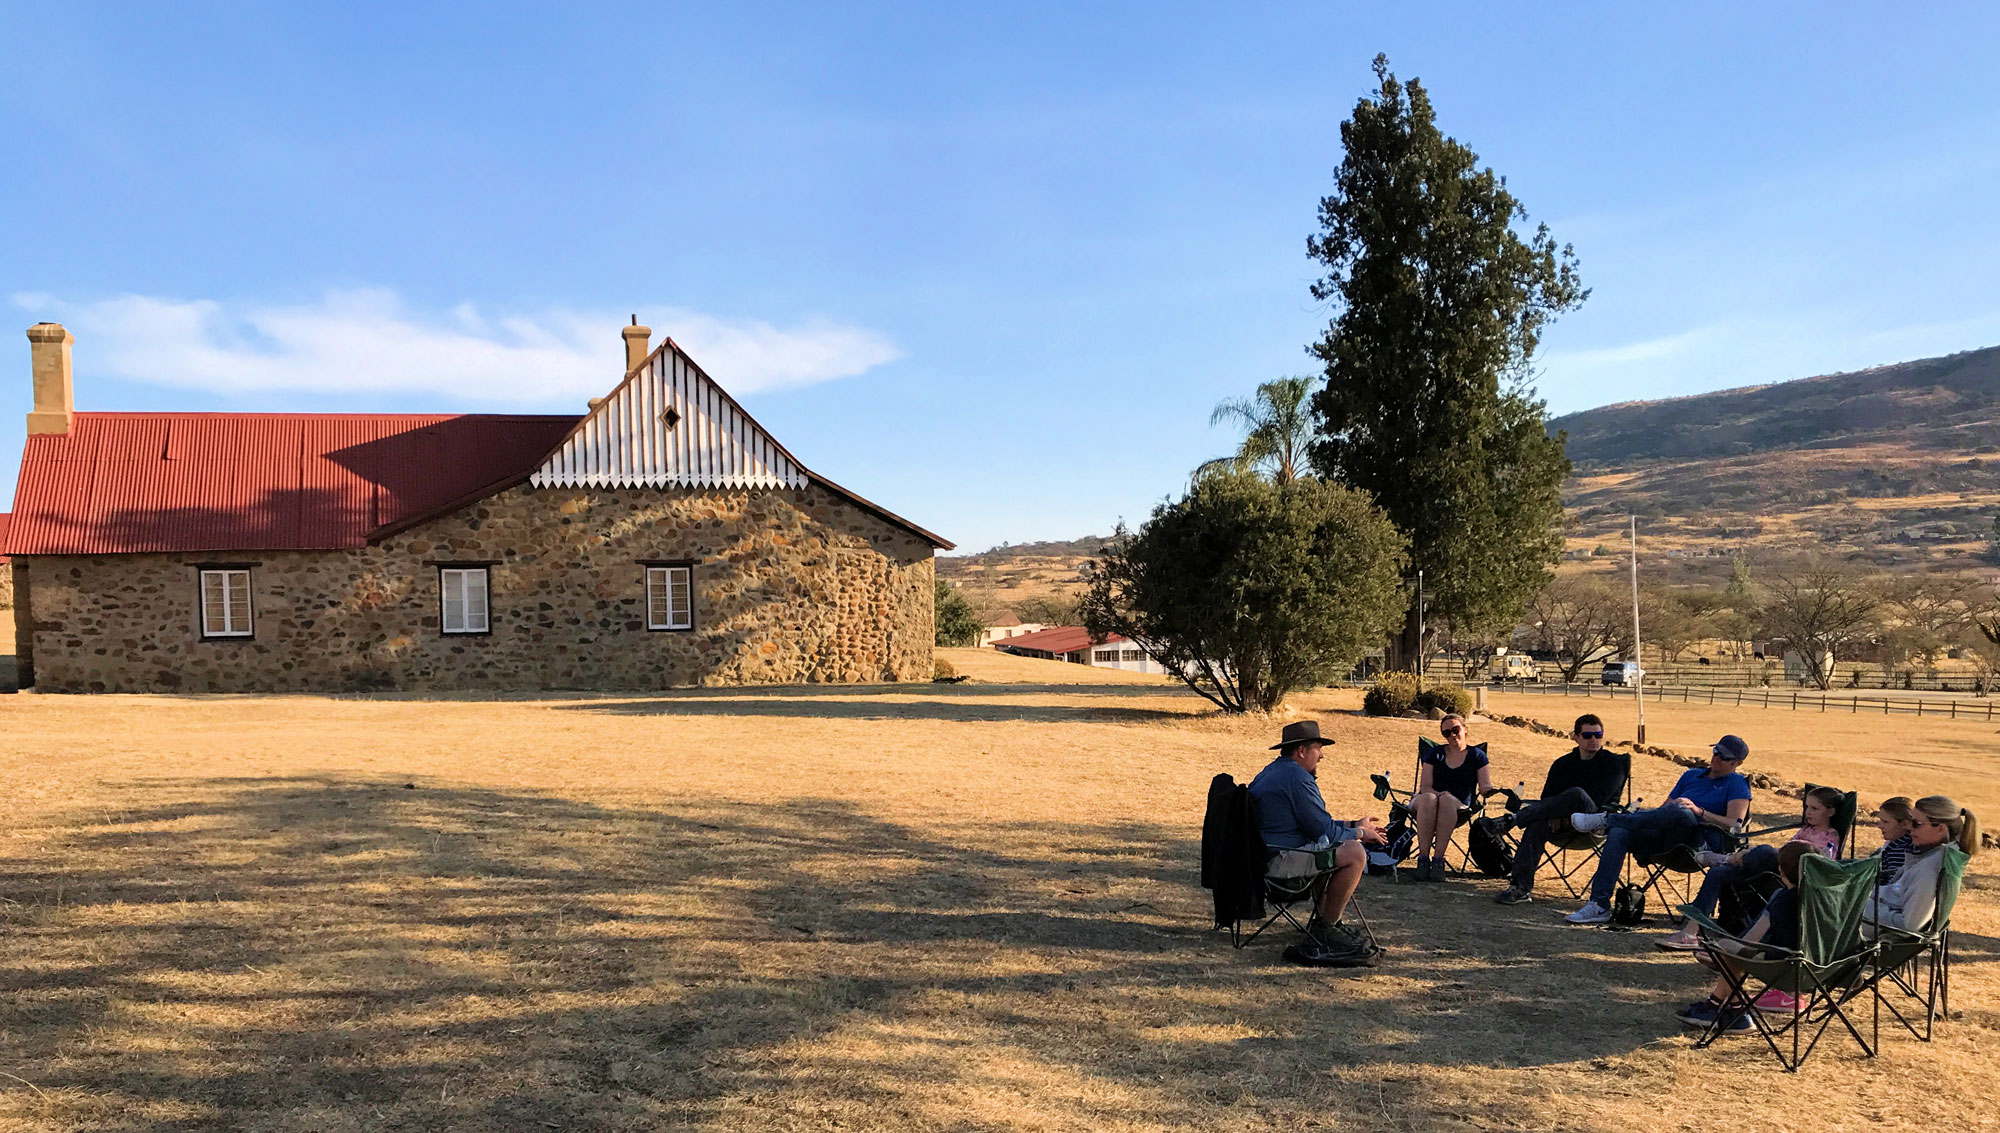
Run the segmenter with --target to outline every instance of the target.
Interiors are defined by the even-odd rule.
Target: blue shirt
[[[1261,831],[1267,850],[1274,851],[1304,847],[1324,839],[1334,842],[1352,840],[1357,831],[1351,824],[1335,822],[1329,815],[1313,775],[1288,755],[1281,755],[1262,770],[1247,788],[1257,804]]]
[[[1668,799],[1686,798],[1706,812],[1726,814],[1731,800],[1751,800],[1752,793],[1749,781],[1739,772],[1732,772],[1719,779],[1711,778],[1707,768],[1694,768],[1684,773],[1669,794]]]

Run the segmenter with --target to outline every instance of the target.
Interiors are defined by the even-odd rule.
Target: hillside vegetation
[[[1628,514],[1637,514],[1649,544],[1695,563],[1746,548],[1782,553],[1818,548],[1855,553],[1878,566],[1908,569],[1986,555],[2000,508],[2000,347],[1864,370],[1661,401],[1622,403],[1559,417],[1550,426],[1567,432],[1575,471],[1565,491],[1572,524],[1570,555],[1584,559],[1597,545],[1616,541]]]

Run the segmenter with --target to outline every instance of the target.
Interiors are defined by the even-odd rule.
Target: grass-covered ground
[[[0,864],[0,1128],[29,1130],[812,1129],[1851,1129],[1983,1122],[1999,1057],[1993,875],[1981,869],[1962,912],[1954,1017],[1932,1047],[1893,1037],[1872,1062],[1835,1037],[1800,1076],[1782,1076],[1753,1039],[1696,1052],[1670,1010],[1699,992],[1697,969],[1636,934],[1563,927],[1568,900],[1497,908],[1494,881],[1363,887],[1365,906],[1392,953],[1363,976],[1281,965],[1282,939],[1231,951],[1194,882],[1201,806],[1211,774],[1254,774],[1278,723],[1223,719],[1157,679],[962,652],[965,685],[709,690],[650,696],[427,700],[395,698],[0,696],[0,767],[9,797]],[[1852,732],[1773,709],[1714,718],[1649,711],[1651,740],[1698,748],[1722,725],[1751,739],[1761,769],[1885,794],[1953,791],[2000,820],[2000,735],[1897,716]],[[1347,693],[1299,698],[1340,742],[1320,774],[1336,811],[1382,813],[1365,792],[1368,770],[1407,776],[1421,722],[1360,719]],[[1500,783],[1538,779],[1563,742],[1484,724]],[[1523,696],[1494,707],[1559,723],[1593,703]],[[1642,756],[1638,792],[1658,796],[1681,768]],[[1766,794],[1770,816],[1795,804]]]

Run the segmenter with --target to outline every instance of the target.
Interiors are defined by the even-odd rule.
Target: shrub
[[[1095,635],[1115,633],[1132,640],[1195,691],[1228,712],[1271,711],[1293,690],[1315,687],[1345,671],[1401,621],[1409,599],[1400,582],[1407,541],[1363,492],[1305,478],[1280,487],[1248,473],[1206,476],[1179,502],[1159,505],[1138,533],[1121,529],[1099,560],[1081,609],[1086,627]]]
[[[1363,712],[1372,716],[1400,716],[1414,707],[1419,690],[1415,675],[1398,671],[1382,674],[1364,693]]]
[[[1420,712],[1428,712],[1434,709],[1446,714],[1469,716],[1475,707],[1476,699],[1473,693],[1462,686],[1454,684],[1431,684],[1417,693],[1412,706]]]
[[[948,661],[942,658],[934,658],[934,681],[950,681],[958,676],[957,671]]]

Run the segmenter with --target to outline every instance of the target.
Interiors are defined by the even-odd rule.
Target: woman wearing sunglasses
[[[1948,841],[1954,842],[1970,857],[1981,849],[1977,817],[1947,796],[1931,796],[1919,799],[1913,806],[1911,837],[1912,845],[1903,865],[1892,881],[1880,886],[1871,901],[1863,928],[1872,937],[1879,926],[1918,932],[1928,931],[1936,909],[1938,887],[1944,855],[1938,851]]]
[[[1461,809],[1472,805],[1474,800],[1492,789],[1487,756],[1483,746],[1468,746],[1466,722],[1456,714],[1444,716],[1439,725],[1444,742],[1421,755],[1418,789],[1412,801],[1417,843],[1417,880],[1444,881],[1443,854],[1458,823]]]

